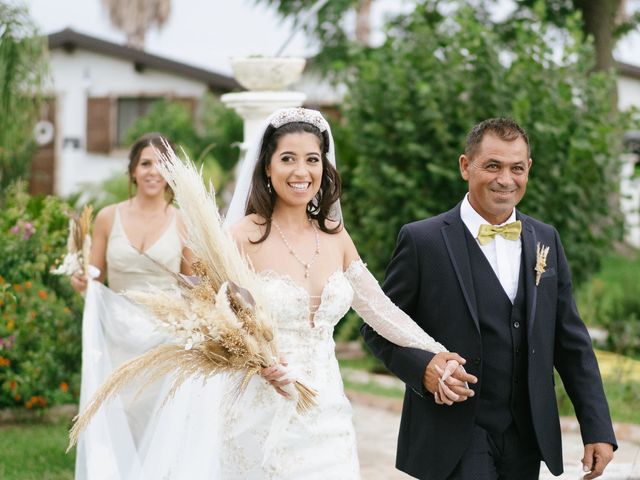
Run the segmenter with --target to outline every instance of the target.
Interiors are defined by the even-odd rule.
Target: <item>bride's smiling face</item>
[[[271,178],[271,183],[279,201],[292,206],[307,205],[318,192],[321,186],[323,167],[320,140],[314,134],[306,132],[287,133],[279,139],[276,149],[267,168],[267,176]]]

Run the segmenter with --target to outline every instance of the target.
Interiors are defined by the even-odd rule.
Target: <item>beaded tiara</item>
[[[307,123],[315,126],[322,132],[327,131],[329,128],[328,124],[319,111],[302,108],[288,108],[276,111],[269,119],[269,124],[275,128],[279,128],[283,125],[290,123],[297,122]]]

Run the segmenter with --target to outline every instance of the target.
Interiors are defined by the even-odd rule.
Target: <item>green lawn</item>
[[[75,451],[64,454],[67,444],[69,423],[65,421],[53,424],[45,423],[24,423],[12,425],[0,425],[0,478],[4,480],[72,480],[74,472]]]

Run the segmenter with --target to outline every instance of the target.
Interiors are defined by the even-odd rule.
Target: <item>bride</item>
[[[335,151],[329,125],[318,111],[299,108],[276,111],[267,121],[256,144],[248,151],[225,222],[239,245],[261,277],[277,322],[279,346],[284,356],[281,365],[264,370],[261,377],[253,377],[246,392],[231,406],[225,407],[222,426],[221,479],[293,479],[360,478],[351,408],[344,394],[333,338],[333,328],[351,307],[382,336],[397,344],[442,353],[449,373],[465,361],[456,354],[451,353],[429,336],[386,297],[362,261],[342,222],[339,199],[341,187],[340,178],[335,168]],[[286,385],[300,378],[318,390],[317,406],[305,414],[298,414],[288,403]],[[461,384],[456,387],[457,395],[441,381],[435,401],[448,404],[466,399],[472,393]]]
[[[343,225],[340,208],[340,179],[335,167],[334,147],[329,125],[319,112],[300,108],[278,110],[266,120],[253,147],[247,152],[225,223],[260,277],[268,307],[276,320],[278,347],[283,357],[279,365],[262,370],[261,376],[252,376],[245,391],[233,402],[221,400],[222,391],[238,384],[221,377],[203,383],[197,379],[187,382],[155,416],[152,438],[145,445],[145,458],[137,479],[277,479],[306,480],[334,478],[344,480],[360,478],[351,407],[344,393],[333,338],[333,328],[351,307],[382,336],[399,345],[437,352],[446,367],[435,395],[437,402],[449,404],[467,399],[473,393],[463,383],[448,376],[465,361],[458,355],[449,352],[426,333],[386,297],[364,264]],[[305,413],[298,413],[289,396],[289,384],[297,380],[317,390],[316,405]],[[476,377],[466,374],[466,380],[474,382]]]

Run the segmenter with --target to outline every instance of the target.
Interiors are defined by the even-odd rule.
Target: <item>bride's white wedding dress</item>
[[[335,356],[334,327],[350,308],[353,300],[353,291],[344,273],[338,270],[329,277],[323,289],[319,305],[311,323],[309,294],[289,277],[270,271],[261,273],[266,294],[278,325],[278,345],[288,364],[299,371],[299,376],[318,391],[317,406],[304,414],[298,414],[290,401],[281,396],[263,378],[255,377],[250,381],[247,391],[234,403],[227,407],[223,425],[222,479],[359,479],[359,469],[351,407],[344,393],[338,363]]]
[[[335,352],[333,331],[340,319],[352,308],[370,325],[386,338],[401,345],[435,351],[445,351],[444,347],[430,337],[384,295],[377,282],[361,261],[357,260],[351,263],[345,272],[338,270],[329,277],[325,285],[315,314],[311,317],[309,293],[288,276],[267,270],[260,274],[271,309],[277,321],[279,347],[289,365],[297,372],[296,377],[318,390],[317,405],[304,415],[297,413],[291,402],[278,394],[266,381],[259,377],[252,378],[247,391],[235,402],[224,409],[222,458],[222,479],[252,479],[305,480],[337,478],[344,480],[359,478],[359,468],[351,405],[344,393],[342,380]]]
[[[203,385],[200,380],[188,381],[158,414],[156,431],[139,478],[149,479],[198,480],[228,479],[239,480],[275,479],[280,480],[359,479],[359,467],[351,407],[344,393],[333,338],[334,327],[351,307],[381,334],[398,344],[435,351],[445,351],[444,347],[433,340],[386,297],[363,263],[359,260],[352,263],[345,272],[338,270],[329,277],[325,285],[315,314],[311,316],[309,293],[289,277],[272,271],[261,271],[262,285],[277,324],[278,345],[295,376],[318,391],[317,405],[305,414],[297,414],[294,401],[281,396],[263,379],[256,375],[250,381],[246,390],[237,398],[229,393],[236,382],[214,378]],[[224,388],[228,394],[221,399]]]

